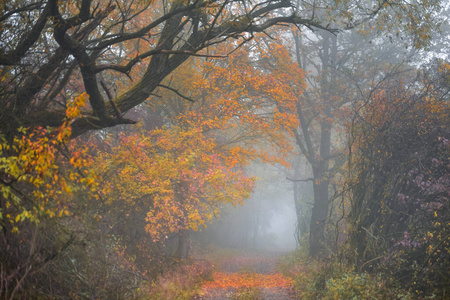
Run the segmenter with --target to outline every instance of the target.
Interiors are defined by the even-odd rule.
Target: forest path
[[[219,300],[232,299],[275,300],[283,300],[296,299],[294,290],[291,279],[282,275],[276,271],[276,264],[281,253],[243,253],[236,256],[232,256],[222,261],[213,275],[213,281],[204,283],[198,297],[194,298],[204,300],[215,299]]]

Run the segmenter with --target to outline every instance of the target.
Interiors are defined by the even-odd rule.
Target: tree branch
[[[0,65],[14,65],[18,63],[23,57],[30,47],[38,40],[43,29],[47,21],[50,11],[50,4],[47,4],[36,22],[30,31],[22,37],[20,41],[17,45],[15,49],[9,53],[5,55],[0,53]],[[40,7],[37,3],[31,7]]]
[[[186,96],[185,96],[178,91],[168,86],[161,84],[160,84],[157,86],[165,88],[173,92],[182,98],[189,101],[193,103],[196,101],[191,98]]]
[[[303,182],[312,181],[316,180],[314,178],[298,179],[294,179],[287,177],[286,178],[287,180],[295,182]]]

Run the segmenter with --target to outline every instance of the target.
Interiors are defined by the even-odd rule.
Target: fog
[[[197,238],[203,243],[228,248],[283,252],[294,250],[297,246],[296,233],[297,220],[292,187],[292,182],[286,179],[286,170],[281,169],[270,166],[253,166],[249,172],[257,178],[254,190],[250,198],[246,200],[242,206],[226,206],[219,217],[210,225],[207,228],[196,234]]]
[[[270,223],[269,233],[273,235],[276,244],[276,248],[283,251],[287,251],[294,250],[297,246],[297,242],[295,238],[296,223],[297,223],[295,212],[295,208],[292,200],[287,200],[287,201],[277,214],[275,214]],[[281,200],[285,202],[285,199]]]

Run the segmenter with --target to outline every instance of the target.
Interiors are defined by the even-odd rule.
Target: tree
[[[344,93],[339,92],[337,71],[339,63],[344,64],[338,57],[338,50],[337,37],[325,32],[317,36],[321,41],[318,59],[318,63],[312,62],[318,73],[318,78],[314,81],[310,80],[310,90],[305,92],[303,97],[299,96],[296,108],[300,126],[294,133],[296,143],[312,168],[312,175],[314,199],[311,216],[310,229],[310,254],[316,258],[324,255],[325,238],[324,233],[328,216],[329,196],[329,186],[333,176],[332,161],[339,156],[332,152],[332,135],[334,119],[344,104],[348,101]],[[308,60],[304,51],[300,52],[300,41],[299,36],[295,34],[297,61],[300,66]],[[313,126],[317,124],[317,132]],[[308,65],[302,67],[308,69]]]
[[[127,207],[131,207],[144,213],[146,222],[145,229],[155,242],[167,239],[175,234],[179,236],[179,244],[176,256],[187,259],[189,247],[189,230],[196,231],[207,224],[215,215],[219,214],[220,208],[227,203],[237,205],[249,196],[253,183],[253,178],[245,176],[239,168],[232,164],[226,164],[221,153],[216,153],[217,144],[212,139],[204,136],[198,128],[184,129],[175,126],[170,128],[156,129],[150,132],[143,132],[129,136],[121,136],[118,145],[100,154],[96,159],[99,174],[105,179],[101,187],[101,192],[105,200],[109,202],[112,207],[121,207],[121,202],[125,202]]]
[[[308,72],[306,91],[300,95],[297,104],[297,116],[300,126],[294,133],[296,144],[311,168],[311,175],[305,174],[299,178],[300,171],[290,177],[294,182],[294,188],[298,189],[298,183],[311,181],[313,184],[314,198],[309,229],[310,253],[316,258],[324,255],[336,246],[327,239],[327,225],[332,223],[330,216],[334,212],[328,210],[332,201],[330,194],[333,187],[335,195],[339,195],[337,188],[341,169],[344,164],[345,143],[343,138],[344,125],[350,117],[350,111],[371,94],[385,80],[410,68],[410,63],[424,57],[419,55],[417,48],[410,46],[415,44],[414,38],[397,29],[396,34],[389,34],[385,37],[375,32],[365,32],[351,30],[335,35],[323,30],[309,31],[300,34],[296,31],[292,32],[295,45],[294,51],[298,65]],[[333,224],[333,229],[339,227]]]
[[[247,51],[252,48],[251,44],[242,47],[227,59],[214,62],[202,59],[195,59],[178,70],[170,79],[172,88],[159,95],[164,101],[155,100],[153,108],[161,110],[166,117],[165,126],[148,130],[140,130],[120,136],[118,142],[108,139],[107,144],[116,145],[104,150],[96,160],[100,176],[104,179],[103,198],[127,202],[126,207],[135,202],[138,209],[146,211],[146,228],[155,241],[168,239],[176,233],[179,237],[178,256],[187,257],[189,231],[206,225],[228,203],[235,205],[248,198],[253,178],[240,171],[254,159],[272,163],[285,163],[285,156],[290,152],[289,131],[297,125],[290,112],[293,89],[300,88],[304,81],[295,65],[291,72],[261,72],[251,56],[260,57],[269,55],[252,50],[252,56]],[[276,47],[275,52],[280,62],[289,58],[286,49]],[[277,110],[274,102],[286,108],[284,112]],[[192,98],[197,99],[195,103],[184,100]]]

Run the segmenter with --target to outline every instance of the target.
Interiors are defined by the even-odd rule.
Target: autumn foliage
[[[66,216],[70,214],[71,200],[75,192],[83,189],[95,191],[97,183],[95,174],[89,169],[90,163],[86,155],[87,148],[83,149],[73,149],[69,144],[71,129],[70,125],[74,118],[79,117],[81,108],[85,105],[87,94],[81,94],[74,99],[67,108],[65,121],[60,127],[52,129],[38,127],[31,131],[24,128],[20,128],[20,135],[15,136],[10,143],[0,135],[0,170],[3,174],[0,190],[2,194],[2,205],[4,209],[0,212],[4,228],[16,233],[19,229],[15,224],[19,222],[31,221],[37,223],[44,217]],[[16,183],[21,188],[15,187]],[[28,191],[25,195],[24,191]]]
[[[303,92],[305,86],[303,71],[291,60],[287,47],[280,41],[272,41],[265,43],[249,43],[233,53],[227,58],[215,60],[193,59],[168,80],[180,93],[195,99],[194,103],[179,98],[171,91],[163,89],[162,93],[165,107],[168,99],[173,110],[168,112],[170,121],[181,126],[192,126],[199,127],[205,135],[213,137],[229,151],[227,163],[232,165],[239,164],[244,165],[255,159],[260,159],[265,162],[286,164],[286,156],[291,153],[292,147],[289,137],[298,124],[295,114],[296,97]],[[230,44],[217,46],[211,54],[230,52],[236,45]]]
[[[237,205],[249,196],[253,183],[253,179],[245,176],[242,170],[234,169],[233,165],[225,164],[220,154],[216,154],[214,140],[205,138],[198,129],[184,130],[178,127],[159,129],[130,136],[121,136],[116,147],[112,147],[110,151],[101,154],[95,159],[98,165],[97,172],[106,179],[100,188],[100,192],[111,205],[116,205],[115,202],[124,201],[137,210],[143,210],[146,214],[146,230],[155,241],[186,229],[196,230],[200,227],[205,226],[213,217],[218,214],[221,206],[227,203]]]
[[[266,61],[270,56],[287,65],[291,64],[287,50],[281,43],[267,43],[268,48],[255,50],[246,45],[225,60],[212,61],[203,59],[194,60],[179,71],[169,80],[177,90],[162,88],[161,92],[165,100],[160,103],[158,98],[148,110],[164,111],[166,119],[160,127],[138,126],[126,135],[121,134],[105,139],[109,147],[94,157],[97,174],[104,179],[98,192],[108,205],[115,207],[121,203],[145,214],[146,230],[155,242],[170,239],[173,235],[205,227],[213,218],[220,215],[220,209],[227,204],[238,205],[249,197],[255,179],[245,174],[244,167],[257,159],[264,162],[288,164],[285,157],[293,151],[289,141],[290,131],[298,125],[292,112],[296,93],[301,92],[304,83],[299,68],[283,68],[281,72],[256,63],[260,59],[252,58],[248,51]],[[228,51],[220,46],[217,51],[221,52]],[[192,104],[189,99],[197,99]]]

